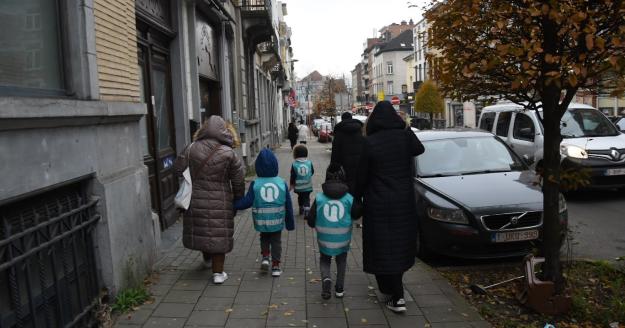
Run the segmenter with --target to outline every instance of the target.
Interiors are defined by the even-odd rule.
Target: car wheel
[[[430,259],[432,254],[425,243],[421,230],[419,228],[419,232],[417,234],[417,248],[416,253],[417,257],[424,261]]]

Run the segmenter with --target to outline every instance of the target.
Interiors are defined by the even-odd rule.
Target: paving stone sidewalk
[[[418,262],[404,277],[408,310],[406,314],[400,315],[388,311],[380,301],[374,277],[362,272],[361,234],[359,229],[354,229],[352,249],[349,255],[344,299],[321,300],[317,246],[313,231],[306,226],[302,216],[296,216],[296,231],[283,233],[283,275],[279,278],[273,278],[268,274],[260,271],[260,250],[258,234],[253,229],[250,210],[239,213],[236,218],[235,249],[227,255],[225,269],[230,278],[222,285],[217,286],[212,283],[212,271],[203,268],[201,253],[183,248],[179,238],[167,249],[163,250],[155,269],[158,274],[158,282],[150,289],[155,298],[152,304],[142,306],[135,312],[117,319],[116,327],[237,327],[245,328],[266,327],[312,327],[316,328],[367,327],[490,327],[441,276],[425,264]],[[320,189],[330,157],[329,146],[310,141],[309,153],[316,170],[314,182],[316,189]],[[280,175],[287,180],[292,159],[289,146],[283,145],[276,152],[280,162]],[[164,233],[181,235],[181,228],[178,224]]]

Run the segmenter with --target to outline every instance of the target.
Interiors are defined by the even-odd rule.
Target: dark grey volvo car
[[[533,171],[502,141],[491,133],[474,130],[438,130],[415,132],[425,147],[425,153],[415,159],[414,178],[419,225],[418,256],[425,257],[435,253],[464,258],[491,258],[521,256],[530,252],[534,244],[539,243],[542,237],[543,211],[542,191],[536,184],[537,178]],[[567,218],[566,202],[561,195],[560,208],[560,222],[566,232]]]

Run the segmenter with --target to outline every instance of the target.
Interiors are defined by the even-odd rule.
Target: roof
[[[500,112],[509,111],[522,110],[525,108],[518,104],[510,102],[506,102],[504,103],[500,103],[495,105],[487,106],[483,108],[482,112]],[[589,105],[584,104],[580,103],[571,102],[568,107],[568,109],[596,109]],[[543,109],[538,109],[541,110]]]
[[[421,141],[428,141],[448,139],[463,138],[493,137],[491,136],[495,136],[491,133],[483,130],[473,129],[460,128],[456,129],[452,129],[430,130],[421,130],[414,133],[419,139]]]
[[[414,52],[409,55],[403,58],[403,60],[408,62],[409,61],[414,59]]]
[[[413,49],[413,33],[412,28],[401,33],[400,35],[386,43],[381,45],[376,55],[386,52],[397,51],[405,51]]]
[[[307,76],[302,79],[302,81],[309,81],[307,80],[314,81],[321,81],[323,80],[323,76],[317,71],[316,70],[312,72]]]

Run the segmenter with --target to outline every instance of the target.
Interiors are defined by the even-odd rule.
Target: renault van
[[[589,169],[591,173],[591,183],[589,187],[608,188],[625,188],[625,136],[603,113],[589,105],[571,102],[560,123],[563,140],[560,147],[563,167],[577,167]],[[485,107],[482,111],[479,122],[479,128],[492,132],[501,138],[518,154],[536,167],[542,165],[544,136],[544,129],[535,110],[526,110],[523,106],[512,103],[504,103]]]

